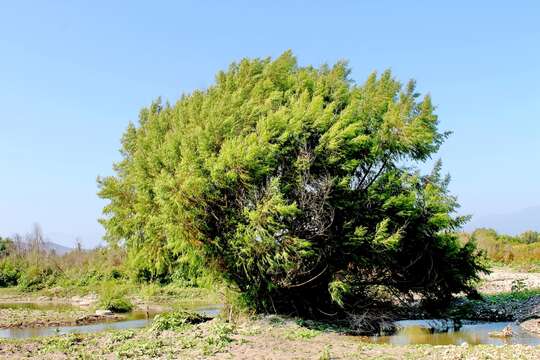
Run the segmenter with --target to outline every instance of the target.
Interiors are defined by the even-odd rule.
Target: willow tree
[[[117,175],[99,179],[100,196],[109,200],[102,220],[108,241],[126,246],[134,268],[152,277],[168,276],[177,269],[194,272],[202,266],[214,269],[239,288],[250,304],[260,311],[286,311],[311,316],[351,312],[382,294],[408,295],[417,293],[427,299],[446,299],[454,293],[471,290],[471,283],[483,269],[473,244],[460,245],[454,233],[466,219],[455,215],[457,201],[447,190],[448,179],[440,175],[440,164],[428,175],[403,165],[424,162],[436,152],[447,134],[440,132],[430,97],[417,94],[413,80],[404,86],[387,71],[379,75],[372,73],[361,86],[350,80],[350,70],[343,61],[331,66],[301,67],[289,51],[275,59],[245,59],[217,74],[215,84],[206,89],[182,96],[173,106],[157,101],[141,111],[138,124],[129,126],[122,139],[122,160],[114,166]]]

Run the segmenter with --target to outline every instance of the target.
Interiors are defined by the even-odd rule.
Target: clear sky
[[[540,3],[536,1],[449,1],[444,3],[432,1],[265,1],[266,5],[254,5],[255,1],[140,1],[4,1],[0,6],[0,212],[0,235],[29,232],[33,222],[39,222],[50,239],[71,246],[78,235],[86,246],[94,246],[100,241],[103,231],[97,220],[105,203],[96,196],[96,176],[112,174],[111,164],[119,158],[119,139],[129,121],[136,121],[139,110],[158,96],[174,101],[183,93],[211,85],[216,72],[243,57],[275,56],[291,48],[301,64],[318,65],[348,59],[353,70],[352,77],[361,83],[371,71],[390,68],[402,82],[415,77],[421,92],[430,92],[437,106],[442,128],[455,132],[438,153],[452,177],[451,191],[459,197],[463,211],[481,219],[497,214],[509,214],[540,207]],[[504,230],[507,217],[499,215],[491,226]],[[540,221],[533,218],[521,227],[540,228]]]

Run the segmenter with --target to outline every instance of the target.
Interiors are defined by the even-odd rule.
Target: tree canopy
[[[275,59],[244,59],[217,74],[215,85],[184,95],[173,105],[156,101],[141,111],[138,125],[130,124],[122,139],[122,160],[114,165],[116,175],[98,179],[100,196],[108,200],[102,221],[109,242],[126,246],[134,268],[148,278],[166,277],[180,269],[189,277],[202,267],[214,268],[226,279],[237,286],[250,304],[260,311],[292,312],[313,316],[355,310],[365,302],[383,294],[406,295],[419,294],[428,299],[446,299],[454,293],[471,290],[471,283],[483,269],[473,243],[460,245],[455,233],[467,218],[454,215],[459,203],[447,190],[448,177],[442,177],[440,161],[430,174],[422,174],[408,164],[426,161],[437,151],[447,135],[438,130],[438,121],[429,95],[419,96],[413,80],[402,86],[389,71],[371,74],[363,84],[357,85],[350,77],[350,70],[345,62],[320,67],[300,66],[290,51]]]

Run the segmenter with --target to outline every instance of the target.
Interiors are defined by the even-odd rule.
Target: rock
[[[95,314],[99,316],[101,316],[112,315],[113,313],[112,311],[105,309],[99,309],[95,311]]]

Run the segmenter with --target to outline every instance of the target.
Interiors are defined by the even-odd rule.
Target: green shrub
[[[0,260],[0,287],[17,286],[20,275],[20,272],[16,265],[12,262],[5,260]]]
[[[9,255],[10,252],[13,245],[13,244],[12,240],[8,238],[4,238],[0,237],[0,258],[4,257]]]
[[[103,274],[95,270],[84,271],[80,276],[77,276],[75,283],[78,286],[87,286],[91,284],[97,283],[102,280],[104,278]]]
[[[125,277],[125,275],[121,270],[117,269],[111,269],[108,276],[109,279],[114,280],[124,279]]]
[[[100,308],[109,310],[113,312],[119,313],[123,313],[131,311],[133,309],[133,305],[126,296],[126,291],[120,286],[116,283],[112,282],[103,283],[101,288],[100,299],[98,305]]]
[[[233,324],[222,321],[216,321],[209,329],[208,334],[204,340],[202,351],[204,355],[211,355],[221,351],[230,343],[233,341],[232,336],[231,336],[235,330]]]
[[[174,312],[164,313],[156,315],[153,321],[152,326],[152,330],[156,331],[171,330],[179,330],[183,329],[187,325],[192,324],[196,324],[201,323],[209,319],[196,313],[185,311],[176,311]]]
[[[47,287],[53,286],[57,279],[57,277],[61,275],[51,267],[30,266],[30,267],[22,272],[18,282],[18,286],[20,290],[28,292],[37,291]]]
[[[112,298],[102,299],[99,304],[101,308],[109,310],[116,313],[123,313],[130,312],[133,308],[133,306],[131,302],[127,299],[123,297],[119,298]]]

